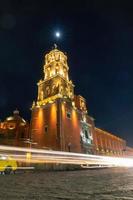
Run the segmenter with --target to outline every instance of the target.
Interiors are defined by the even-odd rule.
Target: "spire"
[[[19,113],[18,109],[15,109],[13,112],[14,115],[19,115]]]
[[[58,44],[54,43],[54,49],[57,49],[57,45]]]

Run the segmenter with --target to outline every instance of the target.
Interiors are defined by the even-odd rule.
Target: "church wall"
[[[126,141],[106,131],[96,128],[95,129],[95,137],[94,142],[95,150],[96,154],[113,155],[120,156],[125,155]]]
[[[133,148],[126,146],[125,153],[125,155],[129,157],[133,157]]]
[[[33,142],[35,142],[37,143],[36,147],[43,148],[48,147],[46,148],[57,150],[59,149],[59,145],[57,139],[57,104],[55,103],[51,103],[53,104],[47,104],[46,106],[42,106],[34,108],[32,111],[31,129],[31,135]]]
[[[81,152],[80,134],[81,127],[80,126],[80,114],[71,106],[65,102],[62,102],[61,105],[61,113],[62,111],[61,118],[61,135],[63,135],[63,142],[64,150],[66,151],[77,152]]]

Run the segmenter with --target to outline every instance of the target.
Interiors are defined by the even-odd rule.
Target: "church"
[[[49,149],[62,151],[82,153],[90,154],[107,155],[119,156],[128,155],[128,152],[133,155],[133,149],[126,146],[126,141],[121,138],[116,136],[113,134],[95,127],[94,119],[89,115],[86,104],[86,101],[84,97],[80,95],[76,95],[74,91],[74,86],[73,82],[69,78],[69,67],[67,62],[67,58],[66,54],[59,50],[55,44],[55,48],[45,55],[44,60],[44,64],[43,69],[44,75],[41,80],[37,83],[38,89],[37,99],[33,103],[32,108],[30,130],[31,140],[35,142],[37,148]]]
[[[23,118],[20,115],[19,110],[15,109],[13,112],[13,114],[7,117],[4,121],[0,122],[0,144],[4,145],[17,146],[27,146],[25,142],[26,142],[26,139],[30,137],[29,134],[30,126],[28,122]]]
[[[53,49],[45,55],[43,69],[44,75],[41,80],[37,83],[38,89],[37,99],[33,102],[31,110],[31,118],[30,123],[26,121],[19,115],[19,111],[16,109],[13,113],[13,115],[8,117],[2,122],[0,122],[0,144],[15,146],[39,148],[44,149],[71,152],[90,154],[100,155],[115,156],[133,156],[133,148],[127,146],[126,140],[116,136],[116,135],[96,127],[93,117],[90,116],[88,112],[85,98],[83,96],[75,94],[74,89],[74,85],[72,81],[69,77],[69,68],[67,60],[67,55],[58,49],[56,45]]]

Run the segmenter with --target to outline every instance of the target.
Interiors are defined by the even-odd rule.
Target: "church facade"
[[[18,110],[16,110],[18,109],[14,110],[12,115],[7,117],[4,121],[0,122],[0,144],[4,145],[17,146],[27,146],[25,142],[29,137],[29,131],[30,126],[28,122],[24,120],[25,119],[21,117]]]
[[[56,48],[51,51],[45,56],[44,73],[44,78],[38,82],[38,94],[37,101],[33,103],[32,109],[31,126],[31,136],[33,140],[37,142],[39,148],[40,147],[47,148],[56,150],[78,152],[91,152],[92,146],[92,134],[94,127],[93,119],[87,115],[86,100],[80,95],[76,96],[74,93],[74,85],[70,79],[68,74],[69,68],[67,61],[67,56]]]
[[[128,147],[125,140],[111,133],[101,129],[95,127],[94,119],[88,113],[86,102],[85,98],[80,95],[76,95],[74,91],[74,86],[73,82],[69,78],[69,67],[67,61],[67,56],[63,52],[59,50],[56,47],[44,56],[44,64],[43,69],[44,75],[42,79],[37,83],[38,88],[38,92],[36,100],[33,103],[31,110],[31,119],[30,124],[26,121],[19,115],[19,111],[17,110],[14,111],[12,116],[7,117],[4,121],[0,121],[0,144],[8,145],[13,146],[28,147],[71,152],[91,154],[99,155],[118,156],[133,156],[133,148]]]
[[[36,147],[40,148],[56,150],[81,153],[86,153],[108,155],[114,155],[118,156],[125,155],[126,149],[126,141],[106,131],[99,129],[95,127],[94,120],[88,113],[86,102],[85,98],[80,95],[76,95],[74,92],[74,86],[73,82],[69,78],[69,67],[67,61],[67,56],[63,52],[59,50],[58,51],[57,47],[44,56],[44,64],[43,68],[44,76],[37,84],[38,88],[38,93],[36,101],[33,102],[32,108],[31,119],[30,132],[31,136],[31,140],[37,143]]]

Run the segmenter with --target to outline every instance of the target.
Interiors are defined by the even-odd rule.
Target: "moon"
[[[56,38],[60,38],[61,35],[59,31],[55,32],[55,34]]]

